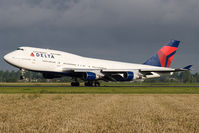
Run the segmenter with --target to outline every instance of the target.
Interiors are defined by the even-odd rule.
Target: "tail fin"
[[[175,40],[171,40],[168,44],[164,46],[152,57],[143,64],[148,65],[155,66],[164,67],[170,67],[171,64],[177,50],[180,43],[180,41]]]

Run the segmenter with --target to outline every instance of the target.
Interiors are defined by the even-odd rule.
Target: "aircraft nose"
[[[3,57],[5,61],[9,62],[11,58],[10,54],[7,54]]]

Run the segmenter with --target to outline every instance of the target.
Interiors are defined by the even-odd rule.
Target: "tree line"
[[[144,81],[146,82],[173,82],[188,83],[199,83],[199,73],[194,73],[194,74],[189,71],[184,71],[186,72],[177,72],[172,75],[168,76],[164,76],[159,78],[148,79]]]
[[[23,80],[20,79],[20,71],[2,71],[1,69],[0,74],[0,82],[71,82],[72,79],[69,77],[65,77],[61,78],[51,79],[51,80],[43,78],[42,74],[40,73],[33,72],[29,71],[25,71],[24,75],[25,79]],[[169,76],[164,76],[160,78],[148,79],[143,82],[175,82],[192,83],[199,83],[199,73],[194,73],[193,75],[190,71],[186,71],[184,72],[174,73],[173,75]]]
[[[20,79],[21,74],[20,71],[2,71],[1,69],[0,74],[0,82],[67,82],[71,81],[71,78],[70,77],[66,77],[53,79],[45,79],[41,73],[38,73],[29,71],[25,71],[24,73],[24,77],[23,81],[22,79]]]

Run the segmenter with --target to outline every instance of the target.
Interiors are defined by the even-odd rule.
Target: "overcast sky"
[[[84,56],[121,61],[139,63],[143,63],[149,58],[171,39],[176,39],[182,41],[182,43],[177,53],[171,66],[174,67],[182,67],[190,64],[194,65],[195,72],[199,71],[199,0],[0,0],[0,7],[0,69],[7,70],[18,70],[13,67],[5,63],[2,58],[7,53],[15,49],[19,46],[30,46],[60,50]]]

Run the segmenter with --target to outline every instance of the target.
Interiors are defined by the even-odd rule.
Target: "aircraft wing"
[[[89,69],[75,68],[71,68],[63,69],[63,72],[65,72],[69,73],[73,75],[80,75],[84,74],[88,75],[91,74],[98,75],[99,78],[104,80],[107,81],[112,81],[123,80],[121,79],[121,75],[122,75],[128,79],[129,77],[129,79],[135,76],[139,79],[142,79],[142,77],[150,76],[154,75],[165,74],[173,72],[177,72],[191,70],[189,69],[193,66],[191,65],[190,65],[183,68],[171,69],[172,68],[166,69],[165,68],[159,69]]]
[[[148,72],[149,76],[151,72],[161,73],[165,73],[176,72],[180,72],[184,71],[191,70],[192,65],[188,65],[190,66],[187,66],[183,68],[172,69],[164,70],[159,69],[161,70],[154,70],[150,69],[152,70],[148,69],[143,69],[139,70],[140,72],[141,73],[147,75]]]
[[[95,71],[103,73],[122,73],[126,72],[139,70],[137,71],[142,72],[151,72],[164,73],[173,72],[177,72],[191,70],[192,65],[190,65],[183,68],[171,69],[90,69],[74,68],[69,68],[63,69],[63,72],[95,72]]]

